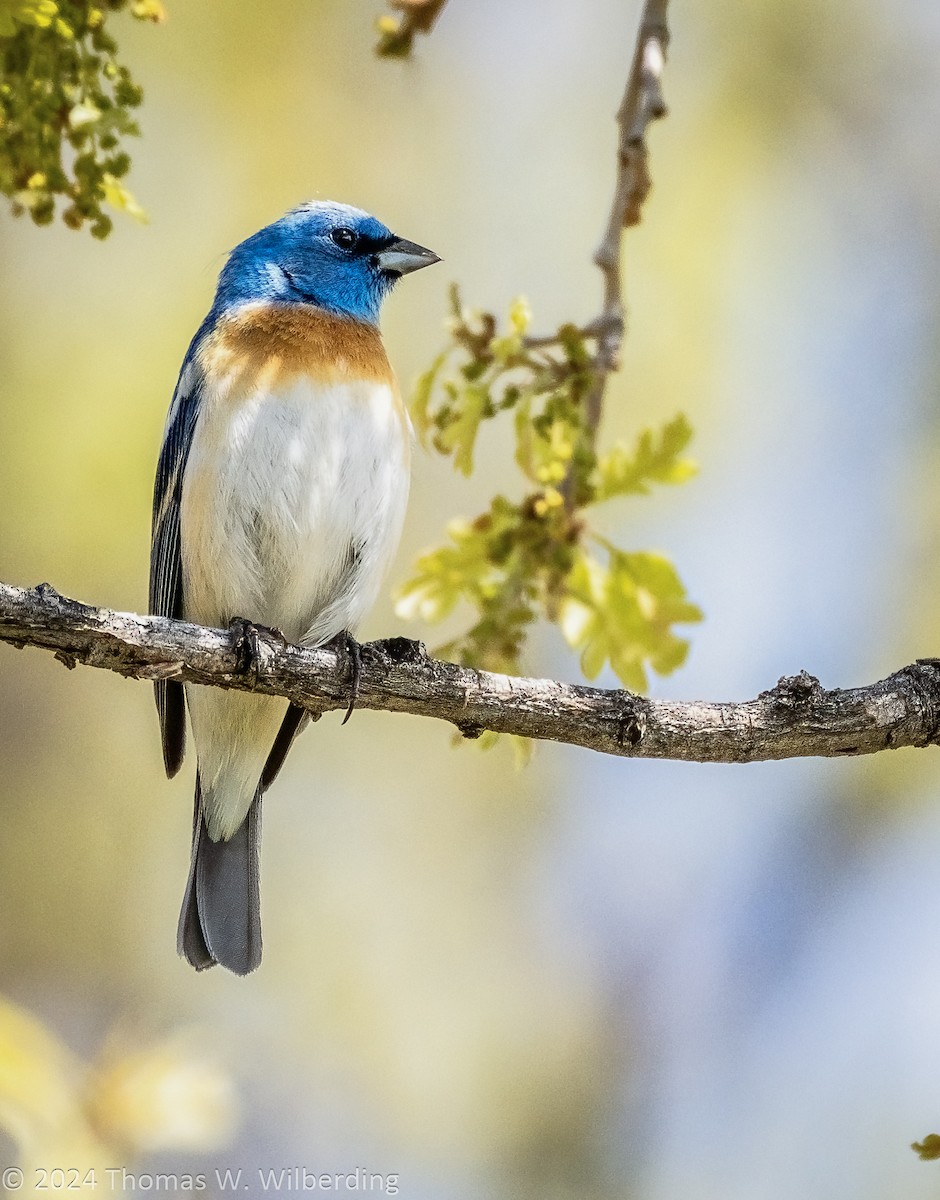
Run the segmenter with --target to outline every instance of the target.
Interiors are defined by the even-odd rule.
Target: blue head
[[[308,303],[363,322],[377,323],[382,301],[402,275],[439,261],[433,252],[396,236],[377,219],[356,208],[332,202],[311,202],[295,209],[245,240],[233,250],[219,277],[213,315],[249,302]]]

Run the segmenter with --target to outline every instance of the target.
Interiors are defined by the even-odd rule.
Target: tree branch
[[[627,692],[481,672],[430,658],[419,643],[399,638],[364,645],[358,707],[432,717],[450,722],[469,738],[488,730],[569,744],[626,757],[738,763],[795,757],[860,755],[903,746],[924,746],[940,742],[940,660],[922,659],[867,687],[828,691],[804,671],[745,703],[682,702],[649,699]],[[61,596],[46,583],[30,590],[0,584],[0,641],[50,650],[69,668],[81,663],[140,679],[168,679],[283,696],[316,714],[347,706],[348,691],[343,654],[328,648],[306,649],[283,642],[276,634],[259,631],[257,661],[246,671],[234,632],[90,607]]]
[[[598,424],[607,376],[618,368],[625,327],[622,271],[620,265],[623,230],[640,223],[643,205],[652,186],[648,163],[647,133],[652,122],[669,113],[662,94],[661,78],[669,42],[667,19],[668,0],[646,0],[624,94],[616,117],[619,131],[617,173],[608,221],[592,260],[602,273],[604,289],[603,305],[600,314],[577,331],[582,337],[598,340],[593,362],[596,393],[591,395],[591,417],[595,431]],[[561,345],[558,332],[547,335],[535,335],[525,338],[525,344],[533,348]]]
[[[669,41],[667,18],[668,0],[645,0],[627,83],[617,115],[619,133],[617,171],[612,202],[603,237],[592,258],[603,275],[603,303],[599,315],[576,331],[582,338],[595,342],[590,361],[592,380],[584,398],[585,438],[593,453],[603,410],[603,403],[609,376],[619,369],[625,330],[625,309],[621,263],[623,230],[640,223],[643,205],[652,187],[648,164],[647,133],[652,122],[668,114],[660,83]],[[564,346],[564,330],[552,334],[525,337],[524,345],[531,350]],[[561,488],[568,508],[574,505],[574,482],[570,471]]]
[[[646,137],[650,124],[668,113],[661,91],[661,79],[669,38],[666,16],[668,0],[645,0],[631,68],[617,118],[619,129],[618,170],[608,223],[593,260],[603,274],[604,296],[602,312],[594,324],[600,329],[594,365],[594,380],[586,401],[588,425],[595,434],[599,425],[608,376],[619,367],[625,324],[621,255],[623,229],[640,223],[642,206],[651,188]]]

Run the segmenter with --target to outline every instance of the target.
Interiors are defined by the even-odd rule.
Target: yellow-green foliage
[[[30,1014],[0,996],[0,1128],[16,1143],[17,1161],[25,1174],[23,1194],[31,1195],[58,1189],[121,1191],[107,1171],[116,1163],[131,1164],[138,1156],[162,1150],[199,1150],[217,1148],[229,1142],[235,1121],[235,1097],[230,1079],[200,1054],[190,1040],[178,1037],[155,1043],[135,1046],[116,1034],[93,1065],[82,1062]],[[50,1177],[51,1168],[61,1168],[65,1176],[60,1183]]]
[[[66,201],[60,216],[70,228],[79,229],[88,221],[94,237],[105,238],[113,225],[102,205],[144,220],[143,212],[121,180],[130,168],[130,158],[122,147],[122,138],[139,133],[132,111],[142,102],[142,91],[117,58],[118,48],[106,25],[111,14],[127,7],[138,20],[160,21],[164,13],[159,0],[0,0],[0,191],[11,199],[14,213],[28,212],[37,225],[49,224],[54,220],[57,196]]]
[[[911,1147],[923,1161],[935,1160],[940,1158],[940,1138],[937,1134],[931,1133],[926,1136],[922,1142],[915,1142],[911,1144]]]
[[[529,624],[541,616],[558,623],[569,645],[579,650],[585,675],[595,678],[608,661],[625,686],[641,691],[647,684],[647,669],[666,674],[683,663],[689,644],[673,632],[673,625],[701,620],[701,612],[688,599],[675,567],[660,554],[623,552],[589,528],[590,507],[610,498],[647,493],[653,483],[678,484],[694,475],[695,465],[683,455],[693,432],[682,414],[661,429],[644,431],[632,447],[620,445],[598,458],[584,405],[593,381],[593,361],[585,334],[565,325],[549,345],[527,339],[531,315],[525,301],[517,300],[510,310],[507,330],[500,332],[492,314],[463,314],[456,291],[453,297],[452,344],[417,382],[412,402],[412,416],[422,441],[453,459],[455,467],[467,476],[472,470],[475,441],[482,422],[513,411],[516,460],[529,486],[520,502],[499,495],[476,520],[450,522],[448,544],[423,555],[399,594],[398,613],[432,622],[443,620],[463,601],[476,615],[470,628],[438,651],[459,661],[485,669],[517,674]]]

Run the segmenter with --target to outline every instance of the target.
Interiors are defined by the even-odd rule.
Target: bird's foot
[[[345,726],[353,712],[359,695],[362,667],[362,647],[352,636],[348,630],[343,630],[323,646],[333,650],[346,659],[346,669],[344,673],[350,680],[349,695],[349,703],[342,722]]]
[[[253,673],[255,682],[259,682],[261,663],[260,635],[265,634],[286,645],[287,641],[283,633],[277,628],[264,626],[250,621],[244,618],[237,617],[230,620],[229,627],[234,636],[233,647],[237,662],[237,669],[240,674]]]

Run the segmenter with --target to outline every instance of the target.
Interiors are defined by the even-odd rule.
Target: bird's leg
[[[342,724],[346,725],[353,712],[359,695],[362,666],[361,646],[347,630],[343,630],[323,646],[328,648],[345,657],[347,666],[346,673],[350,679],[349,702]]]
[[[264,633],[286,645],[287,641],[281,630],[252,622],[244,618],[236,617],[230,621],[229,628],[235,636],[233,648],[237,659],[239,674],[253,673],[256,685],[260,677],[261,656],[260,649],[260,634]]]
[[[362,666],[361,646],[348,631],[343,631],[341,636],[349,665],[350,677],[350,693],[349,703],[342,722],[343,726],[347,723],[353,713],[359,694]]]
[[[233,635],[233,648],[237,662],[237,669],[240,675],[253,672],[257,683],[259,675],[260,646],[258,626],[246,619],[236,617],[230,621],[229,628]]]

